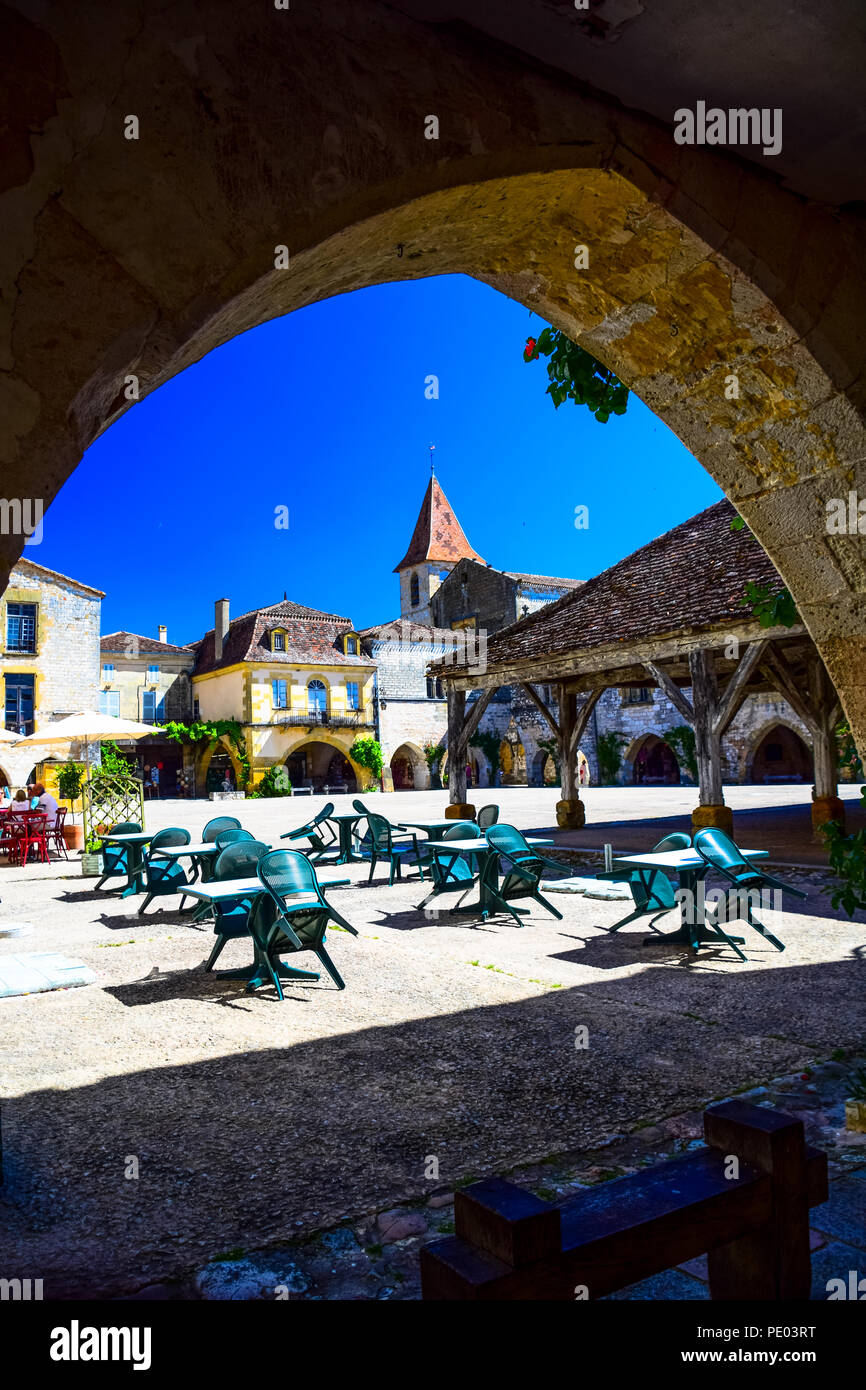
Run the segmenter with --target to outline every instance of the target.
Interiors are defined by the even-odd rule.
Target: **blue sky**
[[[391,572],[405,552],[429,477],[429,443],[435,443],[436,473],[471,543],[494,567],[586,579],[720,498],[720,489],[676,437],[632,395],[626,415],[599,426],[586,410],[567,403],[556,412],[546,395],[544,362],[523,363],[525,337],[537,334],[544,321],[477,281],[450,276],[381,286],[326,301],[260,327],[229,342],[134,406],[93,445],[46,515],[43,544],[29,557],[104,590],[103,632],[125,629],[153,636],[165,622],[170,642],[187,643],[212,626],[214,599],[228,597],[232,615],[288,597],[350,618],[359,629],[398,615],[398,578]],[[425,378],[439,377],[439,399],[425,399]],[[574,526],[577,505],[589,506],[589,529]],[[275,528],[275,508],[289,507],[289,529]]]

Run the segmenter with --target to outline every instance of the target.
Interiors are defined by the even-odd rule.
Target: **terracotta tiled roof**
[[[571,592],[488,638],[487,667],[555,656],[654,637],[672,636],[743,623],[750,616],[741,603],[747,581],[769,586],[776,593],[784,584],[768,556],[747,528],[731,532],[730,525],[738,512],[726,498],[646,545]]]
[[[158,640],[121,630],[117,632],[104,635],[100,642],[101,651],[110,654],[163,654],[192,655],[190,646],[178,646],[158,641]]]
[[[483,559],[471,547],[437,479],[432,477],[426,491],[416,525],[405,557],[395,568],[395,573],[408,566],[426,561],[453,564],[465,557],[484,563]]]
[[[372,667],[373,663],[365,657],[344,655],[339,639],[343,633],[355,631],[350,620],[286,600],[272,606],[248,612],[231,621],[223,645],[222,656],[217,662],[214,658],[214,629],[210,630],[195,646],[196,656],[195,675],[244,662],[266,662],[270,664]],[[277,628],[286,632],[286,651],[276,653],[270,649],[268,633]]]
[[[573,589],[581,586],[587,581],[576,579],[523,573],[519,572],[503,571],[506,575],[524,585],[551,588]]]
[[[413,622],[408,619],[399,618],[390,622],[365,629],[357,634],[362,638],[384,641],[405,642],[427,640],[441,641],[446,637],[452,640],[454,634],[450,628],[438,628]]]

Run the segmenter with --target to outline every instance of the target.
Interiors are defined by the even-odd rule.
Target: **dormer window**
[[[271,651],[281,653],[286,651],[286,635],[285,630],[279,629],[271,630],[270,639]]]
[[[357,634],[344,634],[343,638],[344,654],[348,656],[357,656],[359,653],[359,640]]]

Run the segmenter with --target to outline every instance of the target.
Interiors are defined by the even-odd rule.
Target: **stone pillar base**
[[[846,822],[844,803],[836,796],[817,796],[813,793],[811,812],[812,825],[816,838],[820,838],[820,827],[831,821],[838,822],[844,832]]]
[[[566,829],[578,829],[583,827],[585,823],[585,805],[579,798],[562,800],[556,802],[556,814],[558,827]]]
[[[476,806],[466,803],[447,804],[444,815],[446,819],[467,820],[475,820]]]
[[[728,836],[733,837],[733,818],[731,808],[724,804],[714,804],[712,805],[700,805],[694,808],[691,816],[693,832],[706,828],[712,827],[722,829]]]

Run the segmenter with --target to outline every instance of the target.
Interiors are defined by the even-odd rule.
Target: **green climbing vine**
[[[851,918],[856,910],[866,910],[866,829],[862,828],[852,834],[846,834],[838,822],[830,820],[822,829],[828,851],[829,864],[841,883],[831,894],[831,902],[834,909],[840,906]],[[866,786],[861,791],[862,806],[866,811]]]
[[[382,775],[383,767],[383,756],[381,744],[371,735],[364,735],[355,739],[349,751],[349,756],[355,763],[369,771],[378,782]]]
[[[777,626],[792,627],[801,621],[792,595],[786,586],[774,591],[769,585],[760,585],[749,580],[745,585],[744,596],[740,602],[741,606],[749,608],[762,627],[767,628]],[[742,517],[738,516],[730,522],[730,531],[737,532],[746,529],[746,523]]]
[[[481,750],[489,762],[490,768],[490,786],[497,786],[501,763],[501,739],[498,734],[488,731],[478,731],[472,737],[471,744]]]
[[[242,772],[240,781],[243,788],[249,786],[251,775],[251,768],[242,726],[236,719],[223,719],[214,721],[196,720],[189,724],[178,721],[169,721],[163,726],[168,737],[176,742],[193,744],[218,741],[223,737],[228,738],[236,753]]]
[[[664,740],[675,753],[679,761],[686,769],[694,782],[698,783],[698,765],[696,751],[696,741],[694,729],[687,725],[679,725],[667,730],[662,736]]]
[[[604,784],[613,783],[620,768],[622,760],[622,749],[628,741],[621,734],[612,731],[598,735],[597,744],[597,754],[599,767],[600,781]]]
[[[599,423],[607,423],[611,414],[622,415],[627,411],[628,388],[608,369],[583,348],[573,342],[563,332],[547,326],[537,338],[529,337],[524,348],[524,361],[531,362],[542,356],[548,357],[547,368],[549,380],[547,391],[557,409],[564,401],[571,399],[575,404],[585,406]]]

